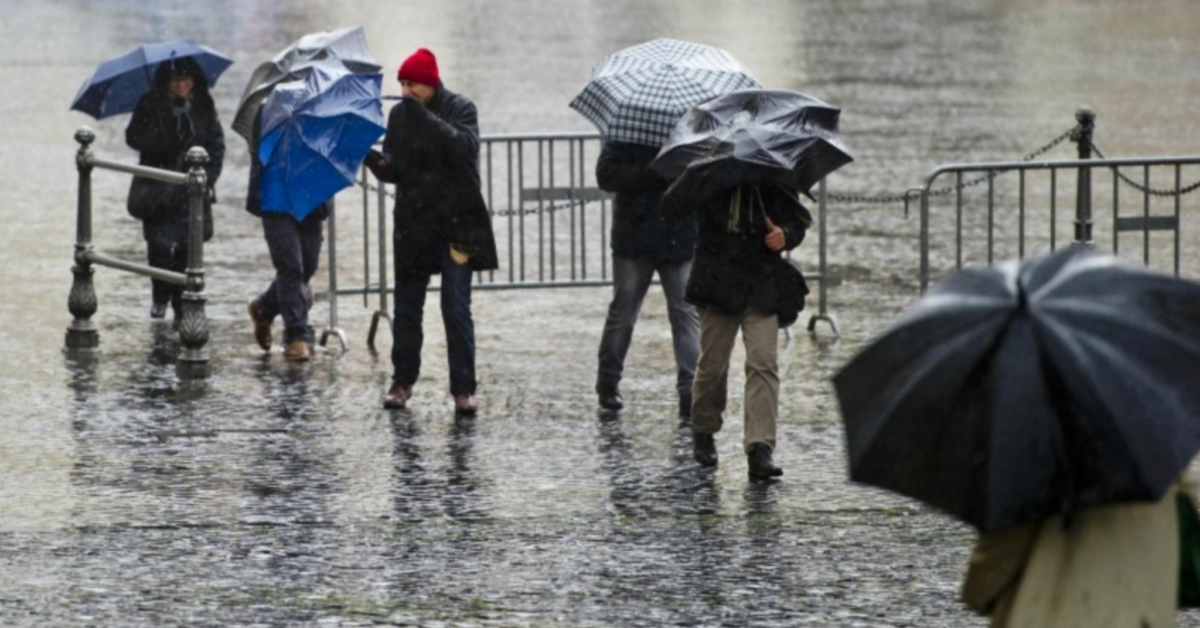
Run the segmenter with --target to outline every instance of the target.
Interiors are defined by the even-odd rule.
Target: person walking
[[[750,479],[766,479],[782,475],[782,469],[773,463],[779,395],[778,328],[795,320],[807,291],[802,277],[781,254],[800,245],[812,220],[810,212],[799,202],[797,190],[773,185],[746,185],[701,197],[668,189],[660,208],[668,219],[682,219],[694,211],[698,213],[699,233],[692,269],[686,288],[686,299],[699,308],[700,350],[693,389],[693,455],[702,466],[717,466],[718,459],[714,436],[722,427],[727,398],[727,381],[732,350],[739,329],[745,346],[744,447]]]
[[[973,611],[990,617],[990,628],[1029,626],[1050,628],[1143,627],[1165,628],[1177,625],[1177,608],[1195,607],[1200,603],[1195,546],[1197,542],[1196,485],[1185,472],[1158,501],[1113,503],[1085,508],[981,534],[972,553],[962,591],[962,599]]]
[[[264,235],[275,272],[272,282],[248,303],[247,309],[253,325],[255,341],[264,352],[272,347],[273,325],[275,317],[282,317],[284,324],[283,340],[285,357],[288,361],[303,362],[310,360],[315,342],[315,333],[307,316],[314,302],[310,282],[318,268],[323,242],[323,225],[333,209],[332,199],[325,200],[300,220],[285,210],[262,206],[262,178],[264,166],[258,154],[262,128],[262,109],[253,121],[250,143],[251,163],[246,203],[246,210],[261,219]]]
[[[619,388],[636,321],[654,274],[658,273],[666,299],[677,371],[676,384],[680,416],[691,417],[692,387],[699,350],[699,324],[696,309],[684,297],[697,237],[696,220],[688,219],[667,222],[659,212],[659,203],[670,182],[649,167],[659,151],[659,147],[623,142],[608,141],[603,144],[596,166],[598,187],[615,194],[610,240],[613,274],[613,291],[600,342],[596,389],[601,409],[616,411],[625,407]]]
[[[208,188],[203,207],[204,241],[210,240],[213,234],[212,191],[222,171],[225,148],[224,136],[205,76],[199,65],[189,56],[161,63],[155,72],[152,87],[137,103],[125,133],[126,145],[139,152],[139,165],[179,172],[187,172],[185,157],[189,149],[198,146],[207,150],[208,160],[204,167]],[[189,217],[188,197],[185,187],[134,176],[127,205],[130,214],[142,221],[143,236],[147,244],[148,264],[153,267],[183,273],[187,269]],[[182,315],[181,303],[184,286],[152,278],[152,303],[150,312],[151,318],[163,318],[169,304],[177,321]]]
[[[444,87],[434,53],[422,47],[403,61],[396,74],[404,97],[390,110],[382,153],[372,150],[363,162],[380,181],[396,184],[393,242],[395,279],[392,361],[394,378],[384,400],[384,408],[397,409],[406,407],[420,373],[423,338],[423,312],[431,275],[440,274],[440,302],[447,343],[450,389],[456,413],[473,414],[476,410],[476,348],[471,306],[472,272],[498,268],[498,261],[489,212],[481,192],[479,168],[479,135],[476,106],[467,98]]]

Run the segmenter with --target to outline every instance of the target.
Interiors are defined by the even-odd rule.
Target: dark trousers
[[[184,242],[173,243],[154,239],[147,241],[148,264],[153,267],[182,273],[186,271],[188,259],[188,248]],[[185,286],[157,279],[151,279],[152,285],[152,299],[155,304],[170,304],[176,315],[181,315],[181,299]]]
[[[469,266],[456,264],[451,258],[448,247],[443,247],[441,270],[440,303],[447,344],[451,395],[456,396],[467,394],[474,395],[476,388],[474,327],[470,309],[472,272]],[[421,369],[421,350],[423,342],[423,312],[430,275],[401,274],[398,269],[394,297],[395,316],[391,357],[394,368],[393,381],[410,386],[416,382]]]
[[[297,340],[314,341],[314,332],[308,321],[308,313],[312,305],[312,293],[308,283],[317,271],[323,240],[323,218],[310,217],[300,222],[287,214],[265,211],[261,215],[265,238],[276,273],[274,280],[258,298],[261,315],[271,321],[276,316],[282,316],[284,323],[284,342],[289,343]]]

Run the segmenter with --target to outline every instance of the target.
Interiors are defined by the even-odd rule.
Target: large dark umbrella
[[[693,106],[720,94],[739,89],[761,87],[757,80],[727,51],[707,45],[670,39],[658,39],[611,53],[594,67],[589,81],[569,105],[593,123],[606,140],[641,144],[657,147],[662,145],[679,119]]]
[[[233,130],[247,140],[251,140],[253,123],[258,111],[273,89],[279,83],[304,79],[314,64],[325,64],[332,59],[341,63],[349,72],[365,74],[377,74],[382,69],[369,52],[362,27],[356,26],[350,28],[304,35],[269,61],[262,64],[253,73],[241,98],[232,126]]]
[[[219,76],[232,64],[232,60],[211,48],[186,40],[175,40],[158,43],[141,45],[115,58],[102,62],[81,87],[70,107],[99,119],[133,111],[139,99],[151,89],[156,71],[162,63],[184,58],[192,58],[203,72],[209,88],[215,84]]]
[[[1200,448],[1200,284],[1161,275],[1082,248],[1071,248],[1049,256],[995,267],[961,271],[949,277],[896,324],[855,357],[833,378],[847,434],[851,480],[885,488],[926,502],[987,531],[1103,503],[1159,499]]]
[[[841,139],[838,128],[840,110],[817,99],[797,92],[754,89],[728,93],[696,106],[679,122],[653,164],[654,169],[676,180],[677,189],[689,189],[700,194],[711,194],[743,184],[781,184],[805,192],[827,175],[853,160]]]
[[[352,74],[339,64],[314,65],[305,80],[278,84],[262,108],[262,137],[257,151],[263,165],[261,202],[263,210],[287,213],[301,221],[317,206],[353,182],[363,159],[372,145],[385,131],[380,94],[382,75]]]

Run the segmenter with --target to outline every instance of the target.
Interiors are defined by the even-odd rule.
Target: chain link
[[[1167,190],[1150,188],[1138,183],[1123,173],[1116,166],[1110,166],[1116,176],[1125,183],[1145,194],[1161,197],[1166,197],[1181,196],[1200,189],[1200,181],[1179,189],[1180,190],[1171,189]],[[1100,159],[1107,159],[1098,147],[1094,143],[1090,143],[1090,147]]]
[[[904,202],[906,214],[910,202],[920,197],[920,190],[910,190],[902,194],[874,196],[828,194],[827,198],[834,201],[850,203],[883,203]],[[1001,172],[992,171],[973,179],[957,184],[930,191],[929,195],[932,197],[949,195],[955,191],[972,187],[994,178]],[[1030,161],[1047,152],[1073,135],[1079,127],[1075,127],[1061,134],[1042,147],[1024,156],[1021,161]]]

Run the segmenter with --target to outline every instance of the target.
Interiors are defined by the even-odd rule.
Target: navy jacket
[[[602,189],[615,193],[610,245],[613,255],[648,258],[669,262],[681,262],[691,259],[697,238],[697,225],[694,219],[666,222],[659,211],[659,201],[670,183],[649,167],[657,155],[659,148],[631,143],[607,142],[603,145],[596,167],[597,182]]]

